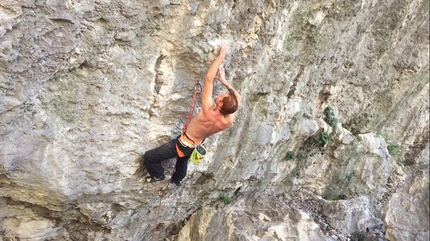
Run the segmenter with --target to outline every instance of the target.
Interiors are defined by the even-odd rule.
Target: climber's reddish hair
[[[230,94],[222,99],[223,104],[220,109],[220,113],[221,113],[224,115],[232,114],[232,113],[236,112],[239,106],[238,107],[238,102],[236,97],[234,93],[228,93]]]

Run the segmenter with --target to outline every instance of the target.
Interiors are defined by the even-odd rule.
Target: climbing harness
[[[190,104],[190,109],[189,111],[187,120],[182,129],[182,133],[185,133],[190,122],[194,114],[195,109],[199,95],[202,93],[202,87],[198,80],[194,88],[194,92],[192,100]],[[152,241],[154,241],[155,235],[156,230],[160,212],[162,202],[162,198],[163,198],[168,188],[172,181],[171,177],[166,186],[158,191],[158,195],[160,196],[159,204],[157,209],[157,213],[152,236]],[[173,174],[176,170],[176,162],[174,167]],[[203,157],[206,152],[206,148],[205,150],[203,146],[204,152]],[[202,158],[198,156],[199,160]],[[194,152],[197,148],[193,151],[194,154]]]

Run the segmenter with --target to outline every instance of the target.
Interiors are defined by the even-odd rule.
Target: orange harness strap
[[[177,143],[176,146],[176,150],[179,157],[181,158],[185,156],[185,152],[184,154],[179,148]]]

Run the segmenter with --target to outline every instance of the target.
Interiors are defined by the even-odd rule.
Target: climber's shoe
[[[175,184],[178,188],[181,184],[181,181],[179,180],[173,180],[172,178],[171,183]]]
[[[165,179],[165,176],[164,175],[159,178],[153,177],[154,176],[149,176],[145,177],[145,181],[148,183],[151,183],[163,180]]]

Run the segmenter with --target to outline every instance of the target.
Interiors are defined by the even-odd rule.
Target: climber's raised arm
[[[225,77],[225,70],[221,65],[219,68],[218,74],[215,78],[217,79],[226,87],[230,94],[232,94],[235,96],[239,106],[241,102],[241,96],[228,82]]]
[[[222,63],[225,58],[228,48],[228,44],[224,43],[221,47],[219,54],[207,72],[205,77],[203,89],[202,94],[202,110],[204,114],[214,106],[212,99],[213,86],[213,82],[216,76],[219,67]]]

